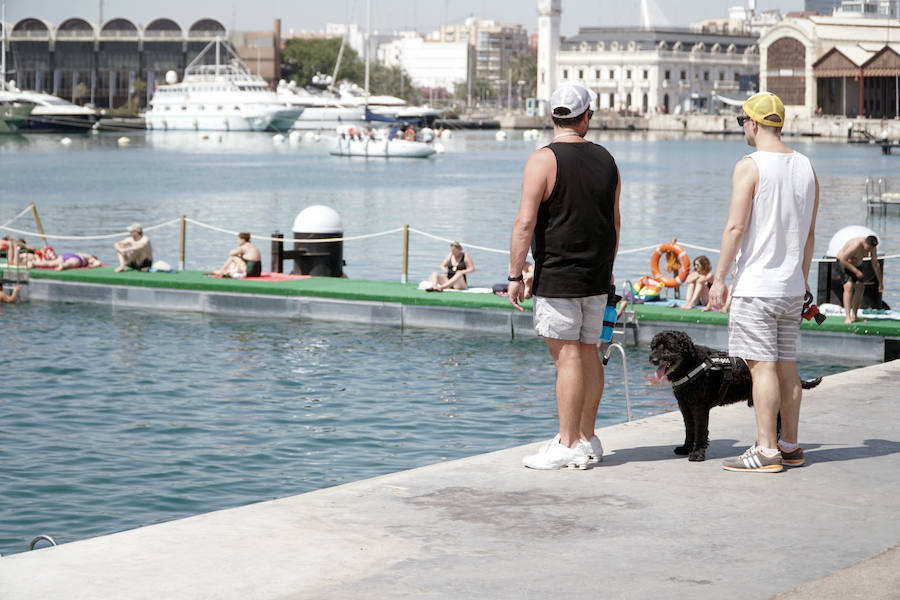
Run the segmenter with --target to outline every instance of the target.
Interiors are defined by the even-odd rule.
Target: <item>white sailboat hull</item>
[[[331,155],[344,156],[369,157],[381,157],[385,158],[394,157],[417,158],[425,158],[435,154],[436,150],[432,145],[421,142],[402,140],[389,140],[368,139],[358,140],[339,137],[335,148],[331,151]]]

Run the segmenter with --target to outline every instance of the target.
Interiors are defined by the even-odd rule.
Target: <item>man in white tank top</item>
[[[802,389],[796,366],[796,347],[804,295],[809,289],[807,281],[813,252],[815,223],[818,204],[818,182],[809,159],[785,146],[780,137],[785,118],[784,106],[776,95],[761,91],[745,102],[738,123],[743,129],[747,143],[758,150],[739,161],[734,168],[732,194],[728,219],[722,238],[720,256],[710,294],[710,304],[716,308],[724,305],[726,297],[725,278],[736,261],[729,321],[729,354],[744,359],[751,372],[757,427],[757,442],[741,456],[723,461],[723,469],[734,471],[778,472],[786,466],[801,466],[805,459],[798,442],[798,425]],[[780,411],[782,424],[781,438],[777,433],[777,419]]]

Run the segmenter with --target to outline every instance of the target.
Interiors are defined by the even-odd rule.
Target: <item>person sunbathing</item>
[[[261,277],[261,254],[257,247],[250,242],[251,235],[245,231],[237,234],[238,246],[229,252],[229,257],[222,268],[212,272],[209,276],[232,278]]]
[[[67,269],[84,268],[93,268],[102,266],[101,262],[95,255],[80,253],[65,253],[50,260],[42,260],[34,265],[53,269],[60,271]]]

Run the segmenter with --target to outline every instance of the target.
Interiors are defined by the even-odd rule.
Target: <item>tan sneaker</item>
[[[723,461],[722,468],[731,471],[762,472],[779,472],[783,470],[782,454],[778,452],[772,457],[765,456],[758,446],[752,446],[740,456]]]

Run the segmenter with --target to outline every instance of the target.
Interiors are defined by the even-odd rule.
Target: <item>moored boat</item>
[[[178,83],[175,71],[168,71],[165,84],[159,86],[152,98],[145,116],[147,129],[156,130],[233,131],[288,131],[303,111],[302,107],[288,106],[269,87],[263,78],[250,72],[231,47],[220,38],[209,43],[186,69],[183,80]],[[215,63],[208,63],[214,53]]]

